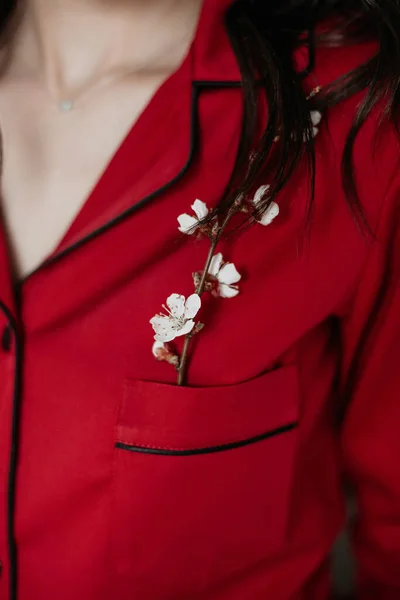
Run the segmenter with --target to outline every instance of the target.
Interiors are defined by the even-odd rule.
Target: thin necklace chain
[[[46,88],[48,95],[61,112],[66,113],[71,112],[79,102],[97,87],[101,89],[107,86],[133,74],[134,69],[129,70],[115,75],[114,76],[110,75],[95,76],[80,92],[72,96],[65,96],[61,99],[56,99],[46,85]]]
[[[131,68],[114,75],[108,74],[95,73],[81,91],[73,96],[65,96],[60,99],[56,99],[50,91],[47,86],[45,86],[48,94],[52,100],[58,107],[61,112],[67,113],[73,110],[78,103],[92,91],[98,87],[101,89],[120,80],[130,76],[139,70],[136,68]],[[190,37],[190,32],[184,38],[180,40],[180,43],[188,44]]]

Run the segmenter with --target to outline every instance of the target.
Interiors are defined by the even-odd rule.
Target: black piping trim
[[[4,329],[1,340],[1,346],[4,352],[8,352],[10,351],[11,343],[11,336],[12,332],[9,323]]]
[[[218,81],[199,80],[192,83],[200,88],[207,89],[215,89],[213,88],[222,89],[232,89],[239,88],[243,87],[243,82],[240,80]]]
[[[254,444],[291,431],[298,427],[298,422],[294,422],[276,429],[253,437],[248,439],[227,444],[210,447],[182,450],[178,450],[158,448],[150,448],[141,446],[129,445],[118,441],[115,445],[116,448],[132,452],[147,454],[169,456],[188,456],[208,454],[232,450]]]
[[[0,308],[7,318],[15,339],[16,356],[12,412],[11,441],[9,465],[7,501],[7,532],[9,555],[10,593],[9,598],[12,600],[17,600],[17,553],[16,542],[14,532],[14,514],[15,502],[16,480],[16,472],[18,456],[18,437],[19,417],[21,397],[21,377],[22,355],[22,345],[19,339],[17,324],[12,314],[7,307],[0,300]]]
[[[185,164],[177,175],[171,180],[114,218],[65,249],[52,256],[24,278],[17,283],[20,287],[31,277],[40,270],[50,265],[112,228],[167,191],[180,181],[188,171],[192,163],[196,153],[199,137],[198,100],[201,90],[240,88],[243,83],[235,81],[192,81],[192,88],[191,111],[191,126],[189,155]]]
[[[188,158],[185,164],[177,175],[163,186],[146,197],[113,219],[44,262],[27,276],[16,284],[16,292],[32,276],[40,270],[57,261],[121,222],[145,205],[168,190],[181,180],[190,168],[196,153],[199,137],[198,100],[201,90],[236,88],[241,87],[242,83],[235,81],[194,81],[192,84],[190,145]],[[7,513],[7,533],[9,553],[10,587],[10,593],[9,600],[17,600],[17,546],[14,531],[14,521],[16,486],[16,473],[18,457],[18,441],[22,377],[22,354],[23,350],[22,343],[19,337],[17,323],[9,309],[0,300],[0,308],[6,316],[8,320],[15,337],[15,348],[16,356],[12,414],[10,456],[9,463]]]

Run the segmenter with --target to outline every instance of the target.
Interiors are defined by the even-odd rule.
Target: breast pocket
[[[132,598],[132,593],[141,594],[140,598],[193,598],[194,594],[276,552],[284,544],[296,443],[299,408],[299,389],[297,368],[285,367],[237,385],[205,388],[180,387],[135,380],[126,380],[115,432],[115,467],[113,525],[113,557],[118,582],[116,586],[121,597]]]

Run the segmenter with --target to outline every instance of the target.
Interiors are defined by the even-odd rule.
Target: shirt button
[[[4,327],[3,331],[1,343],[2,348],[5,352],[9,352],[11,348],[12,338],[12,333],[11,328],[9,324],[8,324]]]

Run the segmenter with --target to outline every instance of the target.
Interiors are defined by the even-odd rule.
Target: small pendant
[[[59,103],[59,108],[61,112],[69,112],[73,109],[74,105],[73,101],[69,100],[64,100]]]

